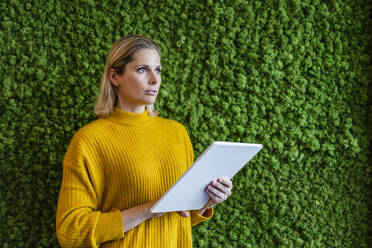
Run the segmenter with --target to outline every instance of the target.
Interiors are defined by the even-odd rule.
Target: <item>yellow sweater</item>
[[[158,218],[151,218],[125,233],[120,211],[134,207],[160,198],[187,169],[193,162],[194,156],[191,141],[184,126],[176,121],[158,117],[149,117],[147,110],[143,113],[130,113],[114,107],[114,112],[107,116],[99,118],[78,130],[73,137],[66,152],[63,164],[63,175],[58,202],[56,220],[56,230],[58,241],[62,247],[125,247],[138,248],[192,247],[191,227],[213,217],[213,209],[207,210],[203,216],[194,211],[190,211],[190,217],[182,217],[174,212],[165,214]]]

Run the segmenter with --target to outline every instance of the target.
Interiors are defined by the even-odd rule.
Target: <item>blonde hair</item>
[[[138,50],[143,49],[154,49],[158,52],[160,57],[160,49],[158,45],[152,40],[144,36],[140,35],[128,35],[117,40],[111,48],[107,57],[106,63],[102,77],[99,90],[98,95],[95,102],[94,111],[95,115],[100,116],[104,116],[109,114],[113,112],[113,107],[116,107],[118,103],[118,99],[117,86],[112,83],[109,78],[109,72],[112,67],[115,71],[120,75],[124,74],[125,65],[133,60],[133,56]],[[159,115],[159,111],[155,110],[154,104],[146,105],[146,108],[150,116],[153,117]]]

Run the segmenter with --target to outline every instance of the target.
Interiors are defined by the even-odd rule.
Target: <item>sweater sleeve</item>
[[[198,210],[192,210],[190,211],[191,225],[194,226],[198,224],[207,220],[211,219],[213,215],[213,208],[209,208],[211,209],[206,210],[203,215],[201,215],[196,211]],[[194,154],[192,145],[191,140],[189,136],[185,127],[183,127],[184,131],[185,142],[187,157],[188,168],[189,167],[193,164],[194,160]]]
[[[114,208],[108,212],[104,213],[99,210],[97,196],[92,180],[93,176],[90,172],[89,166],[92,161],[87,155],[87,150],[83,140],[79,135],[75,134],[67,150],[63,164],[63,171],[62,182],[59,194],[56,218],[56,232],[59,243],[63,247],[99,247],[101,243],[112,240],[116,240],[124,237],[123,226],[120,209]]]

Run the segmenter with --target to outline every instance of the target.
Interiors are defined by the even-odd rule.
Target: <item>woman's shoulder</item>
[[[101,118],[100,118],[86,124],[81,127],[75,132],[74,136],[83,138],[83,139],[87,140],[96,139],[105,138],[100,136],[105,136],[106,131],[112,130],[114,128],[118,126],[113,123]],[[155,125],[162,129],[173,130],[179,133],[183,134],[187,133],[185,126],[177,120],[169,119],[164,117],[156,116],[154,120],[151,125]]]
[[[82,126],[75,132],[74,137],[80,137],[84,139],[88,139],[95,136],[99,135],[101,132],[99,131],[103,129],[105,124],[101,119],[96,119],[98,120],[94,120]]]

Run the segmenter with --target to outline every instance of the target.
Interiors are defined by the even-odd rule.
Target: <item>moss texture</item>
[[[369,155],[371,131],[371,6],[368,0],[339,1],[259,0],[211,1],[77,1],[23,1],[11,0],[0,2],[0,247],[58,247],[55,232],[55,217],[58,194],[61,181],[63,158],[72,135],[82,126],[95,119],[92,110],[108,50],[118,37],[136,33],[147,35],[159,43],[162,49],[163,81],[156,105],[163,117],[174,119],[184,124],[190,133],[196,157],[214,140],[262,143],[264,148],[259,155],[233,178],[234,187],[233,194],[227,201],[217,207],[214,219],[193,228],[194,247],[366,247],[371,240],[370,215],[372,176]]]

